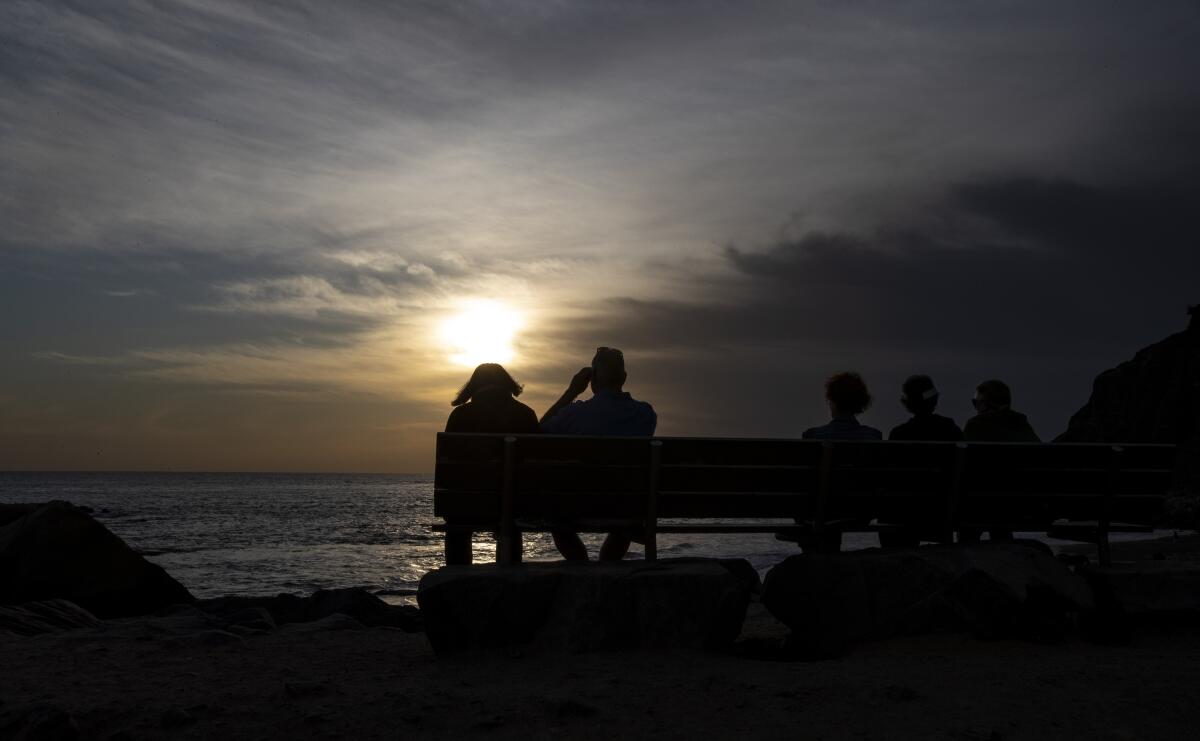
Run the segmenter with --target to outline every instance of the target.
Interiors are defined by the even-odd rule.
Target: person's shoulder
[[[533,409],[524,403],[515,398],[510,396],[508,402],[511,407],[523,413],[525,412],[534,413]]]
[[[883,440],[883,433],[879,429],[865,425],[860,426],[860,433],[864,439],[873,440]]]
[[[465,404],[454,407],[448,417],[445,429],[446,432],[465,432],[470,430],[464,429],[470,416],[470,412],[466,411],[469,404]]]
[[[541,430],[536,412],[529,406],[513,398],[510,415],[514,421],[514,432],[523,433],[535,433]]]
[[[909,439],[912,433],[913,423],[911,419],[894,427],[888,435],[888,439],[893,440],[905,440]]]
[[[942,429],[945,435],[954,440],[961,440],[963,435],[962,428],[951,418],[941,415],[935,415],[936,422]]]

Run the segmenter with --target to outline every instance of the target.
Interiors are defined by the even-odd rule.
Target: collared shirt
[[[859,423],[853,415],[833,418],[828,424],[818,427],[810,428],[803,433],[803,439],[824,440],[882,440],[883,436],[880,430]]]
[[[554,416],[542,423],[541,428],[543,432],[554,434],[605,435],[622,436],[652,436],[656,430],[657,415],[649,403],[636,400],[627,392],[599,390],[588,400],[575,401],[559,410]]]

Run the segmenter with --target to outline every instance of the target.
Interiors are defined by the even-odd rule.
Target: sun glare
[[[451,361],[461,366],[472,367],[484,362],[509,363],[514,357],[513,341],[522,324],[521,315],[502,303],[491,301],[477,301],[469,304],[442,324],[440,334]]]

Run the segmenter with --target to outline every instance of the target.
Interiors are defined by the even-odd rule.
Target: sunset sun
[[[464,306],[441,325],[440,338],[451,361],[461,366],[472,367],[484,362],[507,363],[514,358],[513,340],[523,324],[519,313],[502,303],[494,301],[474,301]]]

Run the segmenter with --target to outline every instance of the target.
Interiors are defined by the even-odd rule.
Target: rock
[[[373,627],[393,627],[416,633],[422,629],[419,612],[416,607],[390,605],[365,590],[359,589],[338,589],[333,590],[319,590],[309,597],[281,594],[271,597],[235,596],[204,600],[197,603],[201,609],[226,621],[230,624],[238,623],[263,628],[252,623],[241,622],[253,614],[246,611],[258,611],[260,617],[269,618],[273,627],[293,623],[311,622],[336,614],[350,616],[362,625]]]
[[[101,619],[145,614],[174,603],[193,602],[193,596],[160,567],[145,560],[106,528],[83,511],[65,502],[50,502],[0,527],[0,605],[55,599],[69,600]]]
[[[275,620],[269,611],[262,607],[247,607],[222,616],[222,620],[228,629],[236,628],[246,630],[269,632],[277,627]]]
[[[378,597],[362,589],[348,588],[347,589],[319,590],[310,597],[309,620],[318,619],[335,614],[350,616],[364,625],[372,627],[386,626],[404,628],[410,624],[408,616],[412,609],[389,605]]]
[[[0,630],[5,630],[15,634],[25,636],[59,632],[80,628],[93,627],[101,623],[95,616],[71,602],[64,600],[48,600],[40,602],[33,602],[11,607],[0,606]]]
[[[1137,352],[1133,358],[1101,374],[1095,379],[1090,399],[1070,420],[1068,429],[1056,440],[1074,442],[1151,443],[1168,443],[1181,445],[1177,468],[1176,489],[1200,494],[1200,312],[1192,306],[1189,328]],[[1200,520],[1183,526],[1196,526]]]
[[[531,563],[508,567],[489,564],[444,567],[424,575],[417,595],[426,632],[435,651],[442,654],[465,649],[532,644],[550,650],[578,652],[627,648],[716,647],[731,643],[739,633],[751,592],[748,581],[717,561],[704,559],[669,559],[650,562],[638,561],[587,563],[559,562]]]
[[[43,505],[40,503],[0,503],[0,527],[7,525],[31,513]]]
[[[1084,569],[1080,571],[1095,591],[1098,600],[1106,606],[1134,619],[1161,617],[1194,617],[1200,613],[1200,564],[1195,563],[1155,560]]]
[[[204,630],[199,632],[183,636],[173,641],[171,645],[177,645],[203,647],[223,647],[228,646],[243,647],[246,643],[241,636],[227,631],[217,630]]]
[[[850,643],[902,634],[969,631],[986,638],[1017,637],[1043,640],[1061,637],[1074,615],[1093,608],[1092,594],[1085,581],[1055,559],[1047,547],[1032,540],[1009,543],[881,549],[829,554],[807,554],[790,557],[767,573],[761,601],[773,615],[792,630],[787,647],[801,657],[821,658],[839,655]]]
[[[281,631],[289,633],[306,633],[336,630],[349,630],[362,629],[367,626],[352,617],[338,613],[335,613],[314,621],[302,623],[292,623],[282,626]]]
[[[186,605],[179,605],[152,615],[117,619],[105,621],[98,626],[97,631],[109,637],[131,640],[148,640],[182,638],[188,638],[207,631],[220,631],[225,623],[194,607]]]

